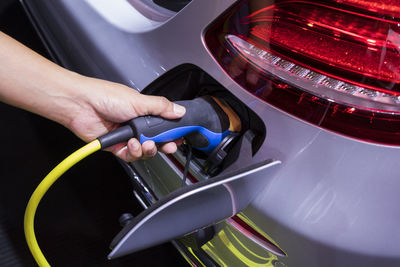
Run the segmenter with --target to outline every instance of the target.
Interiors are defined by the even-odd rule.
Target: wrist
[[[31,104],[28,103],[28,107],[26,109],[59,123],[70,129],[71,122],[88,106],[84,95],[80,90],[79,84],[83,78],[81,75],[62,69],[56,73],[51,79],[47,79],[45,87],[38,88],[32,92],[36,94],[32,99],[40,99],[40,101],[35,101]]]

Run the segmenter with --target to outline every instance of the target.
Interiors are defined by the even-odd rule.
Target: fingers
[[[140,145],[138,139],[132,138],[126,144],[122,143],[111,147],[107,149],[123,160],[127,162],[132,162],[141,159],[147,159],[151,158],[155,156],[157,152],[157,147],[153,141],[147,141]],[[176,153],[177,148],[177,144],[174,142],[171,142],[164,144],[160,147],[160,151],[166,154]]]
[[[160,151],[166,154],[171,154],[176,152],[177,148],[177,144],[174,142],[171,142],[164,144],[160,147]]]
[[[155,156],[157,152],[157,148],[154,142],[152,141],[147,141],[142,144],[143,157],[141,158],[146,159],[147,159],[151,158]]]
[[[126,158],[122,160],[129,162],[135,161],[141,158],[143,154],[141,145],[140,144],[138,140],[134,138],[133,138],[129,140],[127,144],[127,149]]]
[[[158,115],[168,119],[174,119],[182,117],[186,111],[185,107],[176,104],[168,100],[167,98],[158,96],[140,95],[140,103],[138,103],[137,108],[140,114],[138,115]]]
[[[155,156],[157,152],[157,148],[154,142],[152,141],[148,141],[144,142],[141,146],[138,140],[134,138],[133,138],[128,141],[126,148],[126,151],[123,158],[122,159],[128,162],[132,162],[137,160],[140,159],[146,159],[151,158]]]

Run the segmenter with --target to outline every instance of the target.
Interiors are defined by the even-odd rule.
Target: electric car
[[[159,154],[151,160],[120,164],[133,182],[135,195],[145,209],[142,215],[130,220],[112,242],[110,259],[170,240],[192,266],[364,266],[400,266],[400,260],[400,193],[399,166],[400,152],[400,2],[391,0],[236,0],[84,0],[30,1],[20,0],[54,60],[61,65],[83,74],[123,83],[146,94],[163,95],[174,101],[185,100],[207,95],[224,100],[240,118],[241,131],[231,136],[215,151],[209,154],[193,150],[192,159],[188,159],[190,147],[183,144],[174,155]]]

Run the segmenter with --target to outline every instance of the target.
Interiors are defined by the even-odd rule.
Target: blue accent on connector
[[[199,132],[208,139],[209,145],[203,148],[193,147],[202,151],[211,152],[225,137],[231,133],[229,129],[222,133],[217,133],[213,132],[202,126],[182,126],[184,127],[179,127],[172,129],[166,131],[153,137],[147,137],[142,134],[140,136],[140,140],[139,140],[141,144],[147,141],[151,140],[157,143],[169,142],[180,138],[189,134],[193,132]]]

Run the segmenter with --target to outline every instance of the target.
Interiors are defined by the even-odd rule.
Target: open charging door
[[[247,131],[238,141],[233,149],[240,152],[231,154],[235,156],[226,159],[230,164],[223,172],[212,178],[193,184],[185,186],[171,193],[153,204],[127,224],[113,240],[111,246],[112,250],[108,258],[113,259],[183,236],[204,227],[212,225],[232,216],[246,208],[257,194],[262,190],[281,162],[273,159],[257,159],[257,154],[252,156],[252,142],[254,135],[251,131]]]

